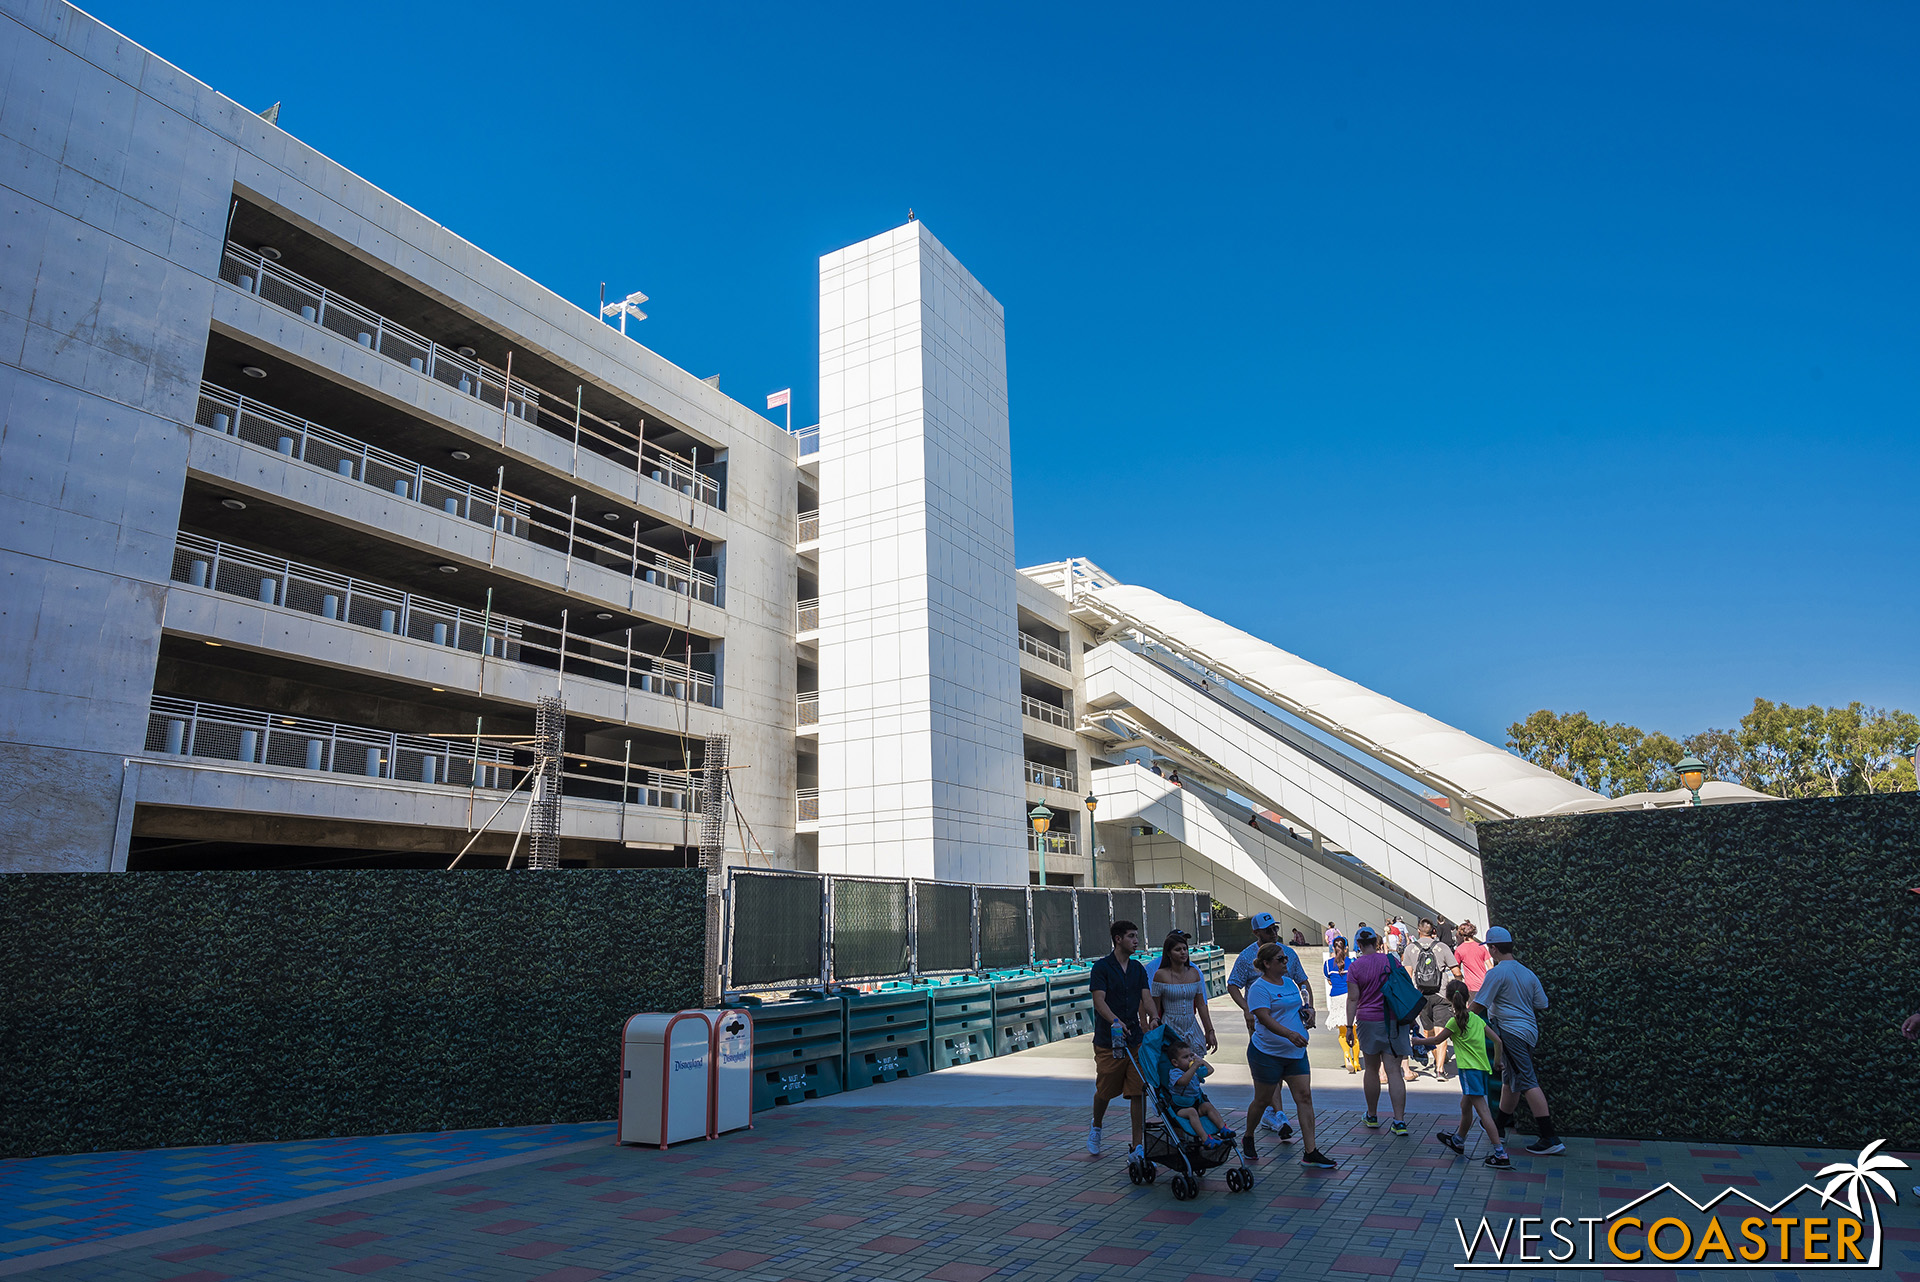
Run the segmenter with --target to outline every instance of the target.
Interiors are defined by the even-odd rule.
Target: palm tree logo
[[[1889,1155],[1875,1153],[1885,1142],[1884,1138],[1875,1141],[1862,1150],[1854,1163],[1833,1163],[1821,1169],[1815,1178],[1832,1177],[1821,1195],[1822,1202],[1845,1206],[1854,1217],[1862,1218],[1863,1199],[1873,1223],[1873,1252],[1867,1267],[1879,1267],[1881,1233],[1875,1189],[1882,1191],[1890,1202],[1897,1202],[1897,1192],[1881,1171],[1909,1168],[1907,1163]]]

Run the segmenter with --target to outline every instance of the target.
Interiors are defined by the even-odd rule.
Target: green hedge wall
[[[1539,973],[1552,1005],[1541,1029],[1540,1076],[1559,1128],[1574,1134],[1853,1148],[1884,1136],[1894,1148],[1920,1148],[1920,1044],[1900,1037],[1899,1025],[1920,1003],[1920,883],[1920,793],[1512,820],[1477,825],[1492,922],[1513,930],[1518,958]]]
[[[12,1156],[594,1120],[616,1114],[619,1037],[627,1015],[700,1004],[705,948],[702,873],[672,869],[534,873],[386,871],[17,874],[0,876],[0,1154]]]

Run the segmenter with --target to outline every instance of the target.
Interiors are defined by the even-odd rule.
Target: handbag
[[[1392,1022],[1396,1024],[1408,1024],[1414,1022],[1430,1000],[1428,996],[1421,993],[1397,957],[1389,956],[1389,970],[1383,982],[1383,1002]]]

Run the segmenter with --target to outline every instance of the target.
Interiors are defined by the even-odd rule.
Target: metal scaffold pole
[[[704,777],[701,805],[700,862],[706,874],[706,952],[705,973],[706,1005],[715,1007],[720,999],[721,898],[725,871],[726,804],[729,739],[724,733],[706,736],[703,759]]]
[[[542,696],[536,704],[536,740],[534,744],[536,787],[530,807],[530,832],[528,866],[532,870],[558,870],[562,767],[565,744],[565,714],[563,702],[558,696]]]

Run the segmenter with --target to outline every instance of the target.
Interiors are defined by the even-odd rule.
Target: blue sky
[[[95,0],[96,15],[251,107],[283,99],[285,128],[562,294],[591,308],[600,287],[651,294],[642,341],[748,403],[792,384],[797,424],[815,416],[816,257],[918,214],[1007,306],[1021,563],[1083,555],[1498,742],[1507,723],[1545,705],[1680,733],[1735,721],[1754,698],[1920,707],[1920,324],[1919,11],[1891,3],[1544,6],[931,6],[182,4]]]

